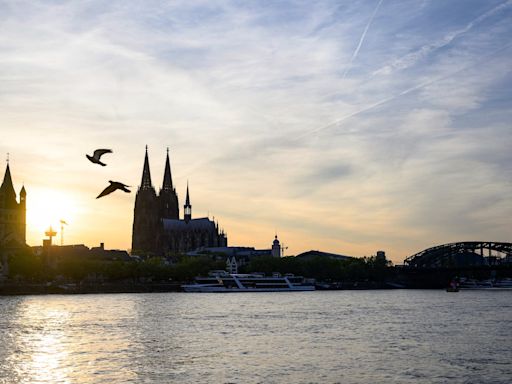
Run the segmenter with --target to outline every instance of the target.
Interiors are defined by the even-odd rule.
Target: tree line
[[[210,270],[222,270],[226,268],[225,260],[217,260],[210,256],[191,257],[183,255],[176,257],[171,264],[166,258],[154,257],[137,261],[107,260],[72,257],[61,257],[57,262],[49,263],[43,256],[34,254],[28,247],[12,256],[9,261],[9,278],[37,282],[45,282],[57,279],[64,279],[76,282],[87,280],[99,281],[110,281],[129,280],[134,282],[155,281],[173,281],[180,282],[191,281],[194,277],[207,275]],[[254,258],[239,268],[239,273],[261,272],[269,275],[276,271],[283,274],[289,273],[328,282],[347,281],[384,281],[391,273],[390,263],[384,259],[375,257],[356,258],[345,260],[332,259],[320,256],[309,259],[302,259],[291,256],[280,258],[261,256]]]

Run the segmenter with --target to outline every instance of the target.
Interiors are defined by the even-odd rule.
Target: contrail
[[[309,135],[314,134],[339,124],[346,120],[375,108],[395,99],[430,85],[439,81],[444,80],[458,74],[459,73],[477,66],[490,57],[512,46],[511,42],[483,56],[478,60],[472,64],[461,68],[436,78],[424,82],[393,95],[360,109],[341,118],[329,124],[319,128],[314,129],[296,137],[293,141],[298,141]]]
[[[372,14],[362,34],[357,47],[352,56],[349,63],[346,68],[342,76],[342,79],[344,79],[351,67],[352,63],[357,56],[360,49],[364,40],[368,30],[383,0],[379,0],[379,1]]]
[[[373,72],[373,75],[383,73],[389,74],[392,71],[396,69],[405,69],[411,66],[428,55],[432,52],[442,48],[452,43],[454,40],[467,33],[477,25],[501,11],[512,5],[512,0],[508,0],[503,3],[482,14],[467,24],[462,28],[454,31],[446,35],[442,38],[434,42],[421,47],[415,51],[395,60],[395,61]]]
[[[389,102],[395,99],[440,81],[444,80],[464,71],[480,65],[486,60],[498,53],[512,46],[512,42],[511,42],[483,56],[478,60],[472,64],[461,68],[430,80],[426,81],[371,104],[330,123],[326,125],[303,133],[285,141],[289,143],[297,142],[311,135],[335,126],[353,117],[371,110]],[[223,159],[223,156],[213,156],[206,160],[200,160],[188,168],[185,174],[191,174],[201,167],[213,161]],[[265,148],[270,148],[273,144],[266,144]]]

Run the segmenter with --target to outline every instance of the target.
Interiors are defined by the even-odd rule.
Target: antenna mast
[[[67,225],[66,221],[62,219],[60,220],[61,228],[61,246],[63,246],[64,242],[64,225]]]

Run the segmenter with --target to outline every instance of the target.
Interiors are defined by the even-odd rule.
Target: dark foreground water
[[[458,292],[401,290],[397,291],[345,291],[278,293],[189,294],[183,293],[0,297],[0,383],[350,383],[512,383],[512,291],[492,292],[486,291]]]

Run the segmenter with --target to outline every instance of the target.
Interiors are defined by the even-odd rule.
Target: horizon
[[[0,5],[0,125],[2,129],[1,153],[7,154],[17,198],[23,184],[27,191],[27,244],[39,246],[49,225],[60,233],[59,220],[65,220],[64,244],[84,244],[90,247],[104,243],[107,249],[130,249],[135,195],[141,179],[145,144],[148,148],[152,182],[157,192],[162,184],[166,148],[170,148],[171,171],[182,215],[186,187],[189,182],[193,217],[215,217],[228,236],[228,245],[269,249],[276,233],[290,256],[313,250],[359,257],[370,256],[382,249],[396,265],[415,253],[435,245],[461,241],[511,241],[512,146],[512,78],[510,68],[512,56],[512,1],[399,2],[378,0],[339,4],[333,1],[238,4],[230,1],[162,4],[150,1],[141,6],[131,2],[73,4],[41,1],[6,2]],[[130,195],[118,191],[96,200],[111,179],[132,186]],[[102,156],[106,168],[90,163],[85,156],[98,148],[111,148],[113,153]]]

